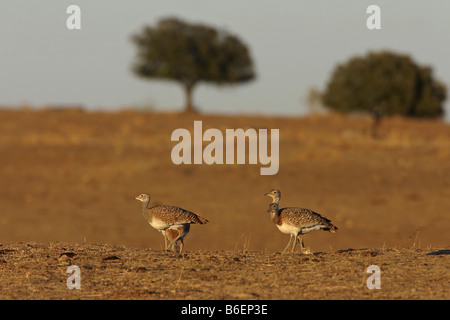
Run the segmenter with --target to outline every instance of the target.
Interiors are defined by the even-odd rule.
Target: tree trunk
[[[186,101],[185,108],[185,112],[196,112],[195,108],[193,104],[193,93],[194,85],[186,85],[184,86]]]

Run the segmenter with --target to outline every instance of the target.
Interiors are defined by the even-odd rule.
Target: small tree
[[[380,52],[378,53],[370,53],[364,57],[356,57],[351,59],[346,63],[336,67],[322,97],[323,103],[328,107],[342,112],[361,111],[372,112],[376,110],[383,115],[397,114],[414,117],[440,117],[443,113],[443,103],[446,98],[446,87],[432,77],[432,68],[418,66],[409,56],[396,54],[389,52]]]
[[[202,24],[190,24],[176,18],[167,18],[159,21],[156,27],[146,27],[138,34],[131,37],[137,48],[137,58],[133,66],[133,70],[137,75],[147,78],[174,80],[183,86],[186,98],[185,111],[194,111],[192,99],[193,90],[198,83],[203,81],[218,84],[231,84],[242,83],[253,79],[255,75],[252,60],[246,46],[235,36]]]

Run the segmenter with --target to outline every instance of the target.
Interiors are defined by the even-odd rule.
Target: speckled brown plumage
[[[155,206],[156,207],[147,208],[144,213],[143,213],[147,220],[157,218],[168,223],[169,225],[178,224],[190,223],[199,224],[205,224],[209,222],[204,218],[199,216],[194,213],[179,207],[165,205]]]
[[[165,230],[171,229],[175,230],[178,235],[173,239],[171,241],[169,245],[166,244],[166,249],[172,247],[179,239],[183,243],[182,239],[186,236],[189,231],[190,224],[204,224],[208,223],[208,220],[194,213],[182,208],[174,206],[163,205],[151,207],[148,207],[150,200],[150,195],[146,194],[142,194],[134,198],[142,202],[142,213],[145,218],[152,227],[162,232],[166,240],[167,238]]]
[[[292,246],[291,253],[295,250],[296,243],[300,242],[303,252],[304,248],[303,240],[299,236],[313,231],[320,230],[329,231],[333,233],[339,229],[332,224],[330,220],[311,210],[303,208],[293,207],[288,207],[279,209],[279,202],[281,198],[281,191],[274,189],[265,195],[272,197],[273,201],[269,206],[268,212],[270,212],[272,220],[281,232],[288,234],[291,236],[287,246],[283,251],[284,254],[294,237],[294,241]]]
[[[337,232],[337,227],[332,224],[330,220],[311,210],[303,208],[293,207],[283,208],[278,210],[279,219],[277,224],[282,225],[280,224],[287,223],[292,224],[296,226],[300,226],[304,228],[320,225],[324,227],[323,230],[333,232]]]

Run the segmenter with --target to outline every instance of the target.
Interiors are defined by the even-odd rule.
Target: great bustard
[[[339,229],[332,224],[330,220],[311,210],[302,208],[290,207],[279,209],[279,203],[281,196],[281,192],[275,189],[264,195],[272,197],[273,201],[269,206],[268,212],[270,212],[272,221],[273,221],[281,232],[288,234],[290,234],[290,239],[286,247],[282,253],[283,253],[287,250],[293,239],[294,239],[292,246],[291,252],[294,252],[297,242],[299,242],[303,253],[305,250],[304,243],[300,236],[300,235],[308,233],[312,231],[319,230],[329,231],[333,233]]]
[[[149,207],[150,195],[146,194],[142,194],[134,198],[142,202],[142,213],[151,226],[161,232],[165,238],[165,242],[166,244],[165,249],[171,248],[179,239],[182,244],[180,252],[181,254],[184,246],[183,239],[188,233],[190,228],[190,224],[204,224],[208,223],[208,220],[180,207],[163,205],[153,207]],[[172,235],[172,231],[168,231],[169,229],[176,231],[177,235],[173,238],[169,238],[170,243],[167,246],[167,239]]]

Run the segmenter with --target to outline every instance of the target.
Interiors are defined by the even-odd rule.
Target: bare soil
[[[180,299],[199,300],[216,299],[275,300],[315,299],[448,299],[450,290],[449,258],[450,250],[428,250],[399,248],[385,249],[351,249],[305,255],[300,253],[282,254],[276,252],[229,250],[191,251],[182,256],[161,250],[129,248],[110,245],[57,243],[43,244],[33,243],[11,243],[0,246],[0,261],[2,272],[0,276],[0,299]],[[367,285],[367,267],[377,265],[380,269],[380,289],[369,289]],[[71,273],[66,273],[69,265],[77,265],[80,269],[80,289],[68,290],[67,281]]]
[[[450,126],[440,121],[384,118],[376,132],[372,133],[372,119],[363,116],[315,115],[299,118],[206,115],[126,111],[118,112],[88,112],[78,109],[33,111],[35,110],[0,110],[0,298],[5,299],[449,299],[450,201]],[[193,131],[193,120],[203,120],[203,128],[280,129],[280,171],[274,176],[260,176],[260,165],[174,165],[171,160],[171,133],[179,127]],[[279,254],[290,239],[273,225],[266,211],[270,200],[264,194],[273,188],[282,190],[281,206],[297,206],[309,208],[329,218],[339,229],[338,233],[312,232],[303,238],[314,255]],[[147,224],[134,197],[145,192],[152,196],[151,204],[177,205],[197,213],[211,221],[206,225],[194,225],[185,240],[184,257],[163,250],[164,242],[162,235]],[[80,266],[82,290],[68,290],[66,267],[71,264]],[[381,290],[366,289],[367,267],[373,264],[381,267]]]

